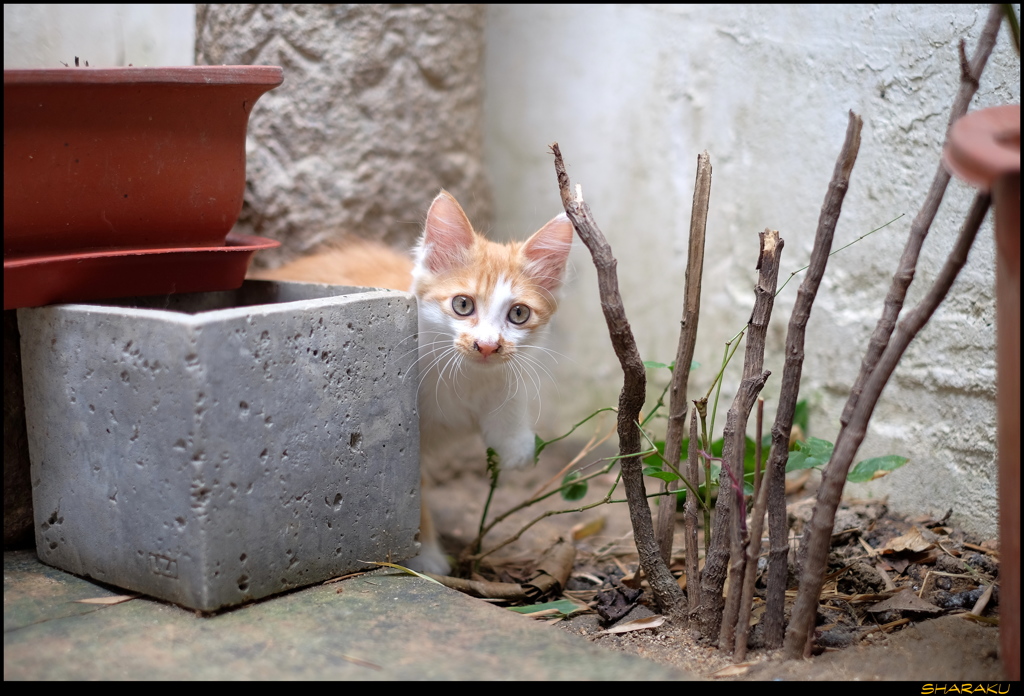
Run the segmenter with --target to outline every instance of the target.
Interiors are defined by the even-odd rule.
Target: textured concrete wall
[[[285,244],[278,256],[264,253],[262,261],[272,263],[348,233],[408,247],[418,237],[429,202],[442,186],[458,197],[474,224],[486,230],[492,219],[491,197],[482,166],[482,72],[484,8],[477,5],[210,5],[197,5],[197,64],[272,64],[284,67],[285,83],[261,99],[250,120],[246,202],[235,230],[278,238]]]
[[[515,237],[534,229],[561,209],[548,144],[558,140],[574,182],[579,184],[616,253],[624,300],[643,358],[668,362],[676,353],[696,155],[707,148],[714,170],[696,370],[691,379],[691,394],[706,392],[727,340],[745,325],[752,306],[758,231],[778,228],[785,242],[781,281],[809,259],[819,209],[842,141],[850,108],[864,117],[863,143],[836,236],[836,248],[903,214],[897,222],[832,258],[808,330],[802,396],[812,401],[811,434],[834,440],[843,405],[875,323],[909,228],[933,176],[958,80],[957,41],[963,37],[973,50],[988,6],[636,6],[492,6],[488,6],[486,163],[496,191],[497,231]],[[857,495],[887,495],[898,510],[941,514],[954,507],[956,521],[983,534],[995,534],[994,263],[991,223],[987,222],[963,272],[946,302],[914,343],[883,394],[859,457],[896,453],[910,457],[910,464],[885,479],[854,490]],[[559,387],[547,397],[557,404],[561,429],[598,407],[614,404],[622,379],[606,333],[590,258],[580,244],[572,254],[577,277],[556,321],[554,348],[567,356],[552,370]],[[948,252],[973,192],[954,181],[925,246],[908,302],[918,302]],[[1020,60],[1003,31],[971,108],[1020,101]],[[799,277],[779,296],[768,338],[766,410],[772,417],[782,370],[785,332]],[[719,428],[742,369],[738,358],[727,371]]]

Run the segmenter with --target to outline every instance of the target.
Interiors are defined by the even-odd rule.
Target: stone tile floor
[[[426,581],[389,570],[325,585],[317,585],[208,617],[173,605],[142,597],[114,605],[84,604],[80,600],[122,594],[118,589],[100,585],[41,564],[31,550],[4,553],[4,680],[656,680],[688,679],[687,674],[633,656],[611,652],[565,632]]]

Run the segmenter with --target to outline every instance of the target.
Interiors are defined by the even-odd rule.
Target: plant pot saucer
[[[224,245],[214,247],[125,249],[51,255],[30,255],[4,259],[4,310],[59,303],[80,302],[122,297],[226,290],[238,288],[243,282],[252,256],[256,251],[277,247],[280,243],[274,240],[255,236],[228,234]]]

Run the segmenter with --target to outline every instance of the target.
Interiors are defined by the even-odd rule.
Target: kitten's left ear
[[[566,214],[562,213],[554,218],[537,231],[523,246],[522,252],[528,261],[527,269],[536,283],[550,292],[556,291],[562,283],[575,229]]]

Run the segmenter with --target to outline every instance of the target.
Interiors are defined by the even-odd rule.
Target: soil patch
[[[552,620],[553,628],[570,631],[608,649],[631,653],[708,678],[731,680],[852,680],[993,681],[1002,679],[997,622],[999,557],[993,541],[975,538],[948,524],[945,510],[929,518],[909,519],[889,509],[884,500],[846,501],[837,516],[827,580],[819,607],[813,658],[783,661],[778,650],[764,650],[755,625],[746,659],[740,666],[701,638],[694,628],[669,624],[623,633],[609,633],[607,629],[658,613],[646,584],[639,593],[623,592],[622,578],[635,572],[638,564],[626,504],[617,503],[541,519],[478,567],[477,580],[517,582],[528,576],[537,559],[558,539],[573,539],[577,552],[571,578],[562,596],[588,608],[563,620]],[[447,548],[455,554],[476,536],[489,485],[482,460],[459,453],[482,451],[478,442],[456,444],[445,468],[433,467],[434,483],[426,492]],[[579,450],[578,446],[552,447],[534,470],[502,473],[489,510],[489,520],[535,495]],[[517,533],[547,511],[581,507],[601,499],[614,484],[617,470],[613,469],[592,482],[586,498],[570,503],[556,495],[511,515],[484,538],[484,550]],[[793,535],[800,535],[813,507],[814,479],[793,483],[788,509]],[[753,621],[763,612],[764,563],[760,569]],[[684,583],[681,548],[672,568]],[[624,498],[620,484],[612,498]],[[681,519],[675,537],[682,540]]]

